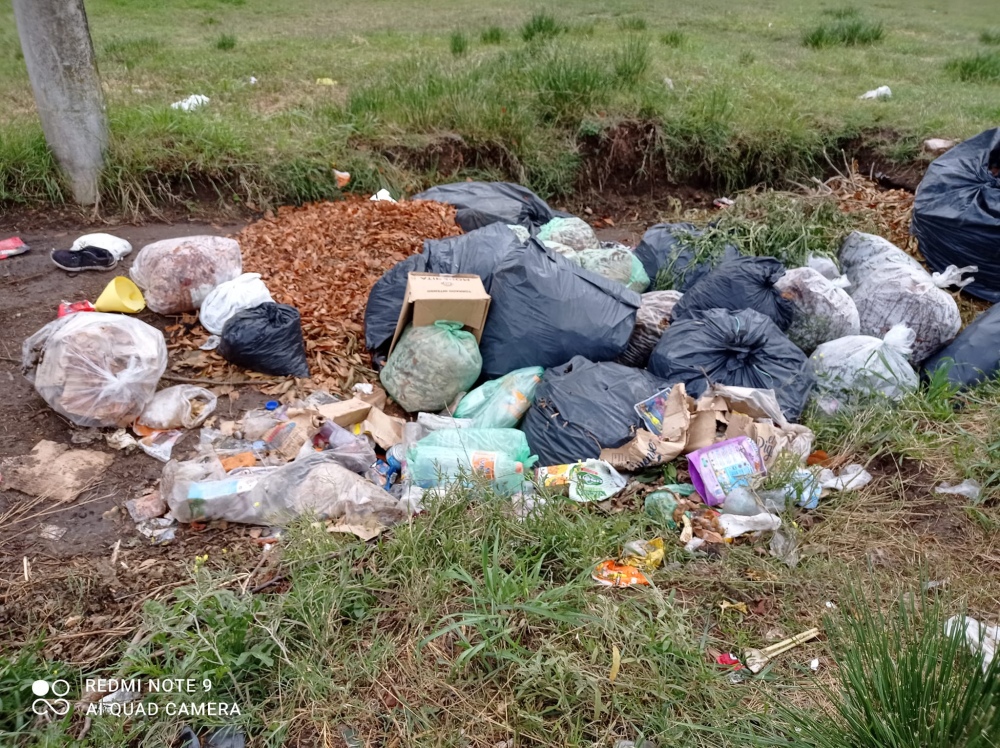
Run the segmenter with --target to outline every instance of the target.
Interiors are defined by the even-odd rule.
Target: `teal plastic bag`
[[[476,340],[472,333],[462,330],[462,323],[447,321],[437,321],[432,326],[406,327],[380,374],[380,381],[392,398],[408,412],[427,411],[438,411],[450,404],[458,394],[469,389],[479,377],[482,367],[482,360]]]
[[[631,253],[631,274],[627,285],[630,289],[639,293],[643,293],[649,288],[651,281],[642,263],[634,253]]]
[[[577,252],[572,259],[582,267],[606,278],[627,285],[630,281],[632,274],[632,265],[633,253],[625,247],[620,248],[598,249],[589,249]]]
[[[465,479],[472,481],[478,479],[488,481],[501,493],[510,494],[522,489],[527,469],[538,459],[531,457],[524,433],[514,429],[488,429],[467,428],[463,429],[446,429],[433,432],[407,450],[407,474],[410,481],[424,489],[459,482]]]
[[[537,386],[540,382],[544,371],[544,367],[525,367],[511,372],[498,379],[486,383],[468,393],[459,404],[454,413],[455,418],[472,418],[476,428],[515,428],[532,403]]]

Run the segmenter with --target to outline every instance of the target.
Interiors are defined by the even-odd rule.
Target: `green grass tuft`
[[[1000,29],[992,29],[988,30],[984,30],[980,35],[980,42],[984,44],[993,46],[1000,45]]]
[[[683,46],[686,41],[686,35],[681,31],[675,29],[661,34],[660,39],[661,43],[665,46],[676,48]]]
[[[539,12],[534,15],[523,25],[521,34],[524,41],[531,41],[535,39],[551,39],[566,31],[566,27],[558,22],[552,15],[545,12]]]
[[[859,8],[855,6],[846,6],[840,8],[824,9],[822,12],[823,15],[829,16],[839,20],[857,18],[861,16],[861,12]]]
[[[532,78],[540,111],[544,120],[565,123],[578,123],[580,119],[609,98],[613,89],[613,79],[598,61],[578,52],[557,52],[548,57],[547,61],[532,69]]]
[[[991,51],[978,53],[975,55],[953,59],[946,63],[946,70],[961,82],[991,82],[1000,80],[1000,53]]]
[[[808,47],[819,48],[841,45],[850,46],[871,45],[883,39],[885,33],[883,23],[876,21],[870,21],[860,18],[847,18],[834,23],[822,24],[807,32],[803,38],[803,44]]]
[[[638,32],[645,31],[648,27],[647,21],[643,18],[639,17],[630,16],[619,18],[617,24],[619,29],[625,31]]]
[[[124,65],[128,68],[132,68],[139,62],[153,56],[163,48],[163,41],[157,37],[149,36],[144,36],[133,38],[115,38],[103,45],[103,56],[107,59]]]
[[[496,26],[491,26],[481,32],[480,36],[480,40],[483,44],[500,45],[506,41],[507,33],[502,27]]]
[[[220,50],[225,51],[231,51],[236,47],[237,41],[237,37],[233,34],[223,33],[215,40],[215,47]]]
[[[942,604],[906,596],[886,614],[877,608],[879,600],[864,600],[856,592],[841,622],[830,621],[827,628],[838,675],[836,690],[821,689],[823,706],[832,705],[831,710],[779,707],[778,714],[787,718],[793,738],[786,744],[814,748],[880,748],[888,745],[942,748],[991,748],[1000,732],[1000,657],[984,670],[982,655],[970,652],[963,625],[946,626],[951,615]]]
[[[632,34],[627,36],[622,45],[613,51],[612,56],[613,67],[616,78],[628,86],[634,86],[640,81],[650,68],[652,58],[649,42],[644,36]]]
[[[464,56],[468,49],[469,44],[468,39],[462,31],[453,31],[450,37],[450,50],[453,56],[458,57]]]

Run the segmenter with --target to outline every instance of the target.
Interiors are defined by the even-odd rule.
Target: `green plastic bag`
[[[631,273],[627,286],[632,290],[638,293],[643,293],[649,288],[651,281],[641,261],[634,253],[630,253],[632,266]]]
[[[474,420],[474,428],[514,428],[533,402],[535,391],[544,371],[544,367],[528,367],[513,371],[498,379],[486,383],[467,394],[459,404],[454,413],[455,418],[470,418]]]
[[[459,429],[445,429],[431,433],[409,448],[406,457],[408,479],[420,487],[429,488],[475,478],[488,481],[501,493],[510,494],[522,490],[527,469],[538,459],[531,456],[525,435],[516,429],[489,429],[463,428]]]
[[[469,389],[480,376],[482,360],[476,340],[472,333],[462,330],[462,323],[447,321],[437,321],[432,326],[406,327],[380,374],[380,381],[392,398],[408,412],[427,411],[438,411],[450,404],[458,394]]]
[[[576,251],[600,248],[600,243],[592,227],[583,220],[577,217],[556,217],[539,228],[537,238],[543,242],[550,241],[560,243]]]
[[[592,249],[580,251],[571,259],[582,267],[606,278],[626,285],[630,282],[633,270],[633,254],[629,249],[624,248]]]

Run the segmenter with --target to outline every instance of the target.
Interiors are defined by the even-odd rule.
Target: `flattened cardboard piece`
[[[464,329],[472,332],[478,344],[482,336],[491,300],[478,275],[457,274],[409,273],[404,301],[389,350],[390,356],[407,324],[412,323],[414,327],[426,326],[440,320],[461,322]]]

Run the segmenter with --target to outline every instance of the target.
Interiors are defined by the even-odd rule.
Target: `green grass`
[[[230,51],[236,48],[237,40],[235,34],[222,34],[215,40],[215,48],[224,51]]]
[[[978,53],[974,55],[953,59],[946,64],[946,68],[954,77],[963,82],[994,82],[1000,80],[1000,53],[991,51]]]
[[[843,20],[861,17],[861,10],[855,6],[843,6],[845,7],[826,9],[821,13],[839,20]]]
[[[649,120],[658,126],[657,148],[649,164],[677,181],[694,181],[716,191],[744,188],[762,180],[778,185],[823,172],[824,155],[846,142],[865,142],[869,134],[894,131],[910,146],[932,136],[965,138],[996,123],[989,80],[975,79],[957,87],[945,63],[968,54],[968,44],[982,33],[981,14],[963,0],[943,15],[914,10],[901,0],[886,0],[878,9],[879,19],[891,30],[879,45],[809,49],[800,45],[801,30],[817,22],[818,11],[787,0],[778,0],[768,16],[718,0],[643,17],[651,43],[648,56],[628,38],[639,34],[618,25],[638,16],[632,8],[583,0],[545,12],[525,0],[515,0],[504,43],[494,44],[499,18],[485,14],[471,21],[466,7],[400,3],[390,18],[355,0],[333,15],[316,0],[289,0],[280,7],[258,0],[236,5],[218,0],[180,0],[169,7],[146,0],[90,0],[88,10],[113,130],[102,204],[107,211],[160,201],[185,203],[193,194],[215,194],[223,204],[276,204],[339,194],[328,174],[330,163],[348,164],[357,176],[351,187],[360,191],[385,186],[405,193],[425,187],[430,180],[491,176],[521,181],[548,196],[575,189],[582,164],[577,134],[583,121],[610,128],[623,119]],[[0,39],[8,53],[0,56],[0,211],[19,203],[37,205],[65,199],[65,187],[44,150],[33,146],[41,134],[9,7],[0,5]],[[443,135],[459,135],[471,148],[504,156],[454,174],[431,174],[385,158],[385,148],[424,142]],[[605,80],[553,93],[546,76],[536,70],[551,57],[581,60]],[[857,103],[859,78],[894,82],[895,99],[877,108]],[[193,93],[211,96],[212,110],[191,115],[164,112],[170,103]],[[459,57],[451,55],[451,29],[485,42]],[[238,29],[238,44],[223,55],[214,46],[220,30]],[[360,102],[391,98],[404,88],[409,93],[389,108],[365,109]],[[318,77],[336,78],[336,88],[316,89]],[[832,26],[857,17],[822,17]],[[896,155],[913,159],[911,148]]]
[[[613,52],[613,64],[614,74],[625,86],[635,86],[645,77],[651,66],[652,56],[649,42],[645,36],[634,34],[626,38],[620,47]]]
[[[982,44],[994,46],[1000,45],[1000,29],[991,29],[982,31],[979,38]]]
[[[632,32],[640,32],[644,31],[649,27],[647,22],[644,18],[638,17],[631,16],[618,19],[617,27],[623,31]]]
[[[523,41],[531,41],[535,39],[548,39],[553,38],[567,30],[566,27],[561,24],[555,17],[550,14],[543,12],[534,14],[522,27],[521,34]]]
[[[452,32],[450,39],[450,49],[453,56],[458,57],[464,56],[468,49],[469,45],[468,39],[465,34],[459,31]]]
[[[884,27],[881,22],[871,21],[856,17],[847,17],[834,23],[825,23],[817,26],[806,32],[803,38],[803,45],[813,48],[818,48],[834,46],[850,46],[871,45],[882,40],[885,34]]]
[[[681,30],[674,29],[660,35],[660,41],[664,46],[676,48],[683,46],[686,40],[686,35]]]
[[[503,44],[507,37],[507,33],[505,29],[499,26],[491,26],[480,32],[480,40],[482,44],[498,45]]]

